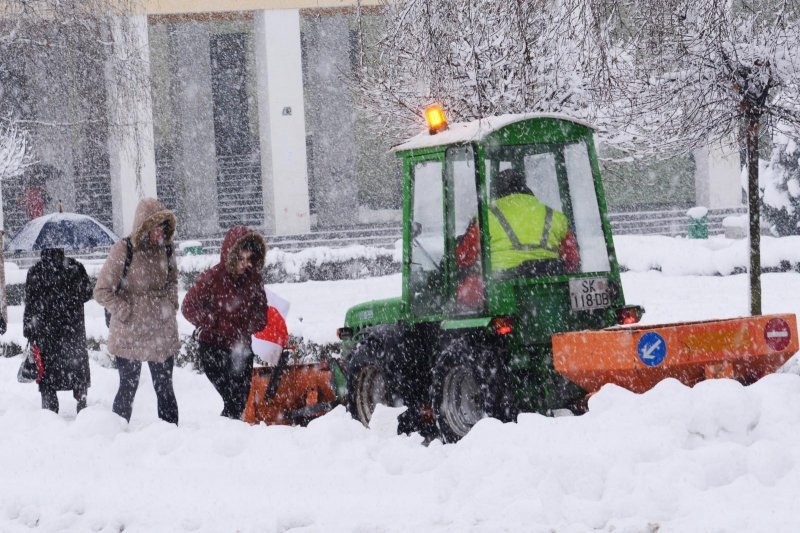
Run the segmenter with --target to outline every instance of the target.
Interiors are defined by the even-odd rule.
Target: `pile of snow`
[[[707,216],[708,212],[708,208],[701,206],[697,206],[690,208],[687,212],[687,216],[692,219],[699,220]]]
[[[636,271],[659,270],[666,274],[678,276],[695,275],[728,275],[745,270],[749,264],[749,241],[745,239],[729,239],[722,236],[717,236],[706,239],[690,239],[678,237],[622,235],[613,238],[620,267],[625,270]],[[800,263],[800,236],[778,237],[763,236],[761,240],[761,255],[762,269],[779,268],[784,261],[794,266]]]
[[[69,394],[61,394],[62,414],[39,410],[35,386],[13,383],[17,360],[0,360],[0,429],[0,469],[8,483],[0,484],[0,529],[8,532],[35,528],[45,531],[487,531],[791,531],[800,526],[793,504],[800,473],[800,376],[773,375],[748,388],[727,380],[702,383],[691,390],[670,379],[642,396],[608,385],[592,398],[585,416],[549,418],[534,414],[521,414],[517,423],[503,424],[490,419],[480,422],[460,444],[444,446],[436,442],[425,448],[419,436],[395,436],[397,409],[380,409],[368,431],[340,407],[305,428],[252,426],[218,417],[221,403],[205,377],[177,368],[174,378],[181,419],[179,428],[156,420],[154,395],[145,370],[130,426],[110,412],[116,385],[115,371],[94,365],[89,407],[76,417]]]
[[[745,215],[732,215],[724,217],[722,221],[722,226],[727,229],[728,228],[736,228],[747,229],[749,224],[748,215],[744,214]]]
[[[20,357],[0,360],[0,470],[6,483],[0,483],[0,531],[209,531],[386,531],[482,531],[636,532],[651,531],[795,531],[800,525],[794,506],[800,473],[800,376],[775,374],[748,388],[727,380],[706,382],[690,389],[669,379],[642,396],[609,385],[593,396],[585,416],[552,418],[523,413],[516,423],[502,424],[493,419],[482,420],[460,444],[423,446],[421,436],[396,436],[397,409],[379,409],[368,431],[340,407],[305,428],[255,426],[220,418],[221,401],[206,378],[187,368],[175,368],[175,386],[180,412],[180,427],[157,420],[155,398],[146,365],[130,425],[110,412],[118,380],[115,370],[102,366],[103,356],[94,353],[89,407],[78,416],[69,393],[59,393],[63,411],[58,415],[41,410],[35,385],[15,383]],[[648,323],[736,316],[747,313],[747,276],[681,277],[651,271],[622,274],[627,301],[644,305]],[[290,301],[289,330],[321,343],[332,338],[348,306],[365,300],[400,295],[400,275],[364,280],[270,285],[271,289]],[[764,312],[799,312],[800,273],[764,275]],[[8,336],[21,335],[21,306],[11,307]],[[102,322],[101,310],[92,302],[86,305],[91,325]]]

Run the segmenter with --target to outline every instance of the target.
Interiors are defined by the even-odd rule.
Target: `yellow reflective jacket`
[[[510,269],[518,266],[524,262],[560,258],[559,249],[568,232],[568,222],[565,215],[541,203],[535,196],[528,194],[511,194],[495,201],[489,211],[489,231],[492,268],[494,272]]]

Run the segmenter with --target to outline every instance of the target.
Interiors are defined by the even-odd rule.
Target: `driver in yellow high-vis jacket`
[[[538,200],[526,184],[524,174],[512,168],[500,171],[493,181],[492,188],[494,200],[489,208],[489,231],[492,269],[494,275],[512,274],[527,275],[547,275],[579,271],[580,259],[576,241],[564,214],[547,206]],[[458,240],[456,251],[456,261],[460,271],[466,273],[459,285],[457,293],[457,301],[464,306],[475,307],[483,303],[483,289],[481,276],[468,273],[480,258],[480,234],[477,221],[473,220],[464,235]]]

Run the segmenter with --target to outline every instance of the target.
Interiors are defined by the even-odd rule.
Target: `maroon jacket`
[[[265,259],[266,247],[264,240],[258,233],[244,226],[235,226],[228,231],[223,241],[219,263],[201,274],[187,293],[183,301],[181,310],[185,318],[199,329],[199,341],[221,348],[231,349],[238,343],[245,343],[249,347],[251,340],[250,335],[261,330],[266,326],[267,309],[268,305],[261,274]],[[238,251],[245,244],[256,250],[253,254],[253,267],[240,276],[236,276],[234,269]]]

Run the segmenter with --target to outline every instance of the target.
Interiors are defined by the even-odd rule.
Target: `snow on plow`
[[[730,378],[748,384],[776,370],[798,351],[797,323],[795,314],[772,315],[670,324],[617,327],[596,331],[582,331],[557,334],[552,337],[554,365],[557,372],[590,393],[597,392],[605,383],[613,383],[635,392],[647,391],[663,379],[671,377],[691,386],[705,379],[718,378]]]

